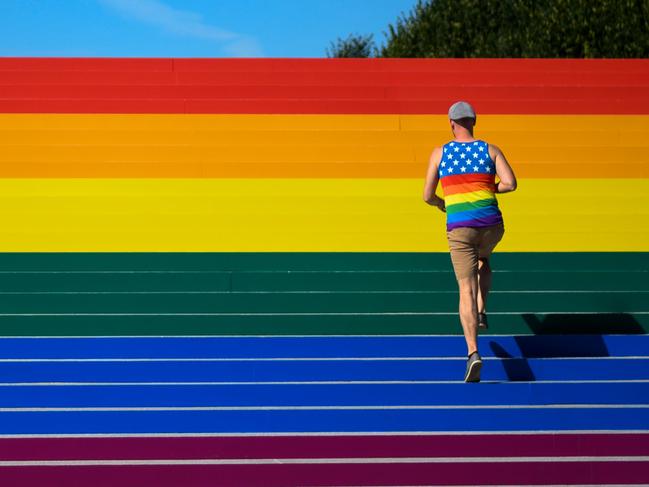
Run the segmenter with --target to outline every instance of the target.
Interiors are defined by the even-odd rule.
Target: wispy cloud
[[[255,38],[226,30],[205,23],[201,14],[190,11],[176,9],[157,0],[99,0],[100,3],[119,12],[129,18],[157,26],[168,32],[179,35],[198,38],[216,42],[221,44],[223,51],[233,57],[260,57],[264,55],[258,42]]]

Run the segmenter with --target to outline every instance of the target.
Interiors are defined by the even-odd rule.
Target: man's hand
[[[435,206],[441,211],[445,213],[446,211],[445,205],[445,201],[442,199],[438,197],[437,200],[436,204]]]

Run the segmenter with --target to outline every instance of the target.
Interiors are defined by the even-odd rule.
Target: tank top
[[[490,158],[487,142],[479,140],[470,142],[449,142],[443,146],[443,152],[438,171],[440,180],[444,194],[447,218],[447,231],[462,227],[483,227],[495,225],[504,222],[502,217],[495,194],[495,178],[496,174],[494,161]]]

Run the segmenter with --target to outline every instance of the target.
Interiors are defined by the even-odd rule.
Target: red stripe
[[[150,71],[173,71],[174,60],[170,58],[125,58],[57,57],[0,57],[0,71],[4,77],[6,71],[41,71],[56,70],[76,71],[80,70],[95,71],[133,71],[137,72]]]
[[[126,114],[137,113],[242,114],[365,114],[369,115],[384,114],[445,114],[452,100],[440,101],[421,100],[415,101],[373,100],[259,100],[163,99],[120,100],[102,99],[9,99],[0,101],[0,113],[115,113]],[[575,100],[567,102],[555,103],[550,100],[496,100],[492,101],[472,100],[478,114],[533,114],[542,115],[563,114],[640,115],[649,114],[649,102],[637,102],[613,100],[603,100],[595,106],[592,102]],[[469,89],[467,95],[461,98],[471,99]]]
[[[523,70],[541,75],[554,72],[593,73],[609,73],[622,68],[630,73],[641,75],[647,75],[649,60],[645,59],[498,59],[473,58],[469,59],[447,58],[428,59],[422,58],[325,59],[321,58],[279,58],[235,59],[181,58],[174,60],[174,69],[179,72],[192,71],[212,71],[255,70],[262,71],[343,72],[368,71],[435,72],[481,71],[487,73],[509,73]]]
[[[239,437],[160,437],[4,438],[0,439],[0,461],[43,460],[126,459],[182,459],[291,458],[368,458],[391,457],[471,457],[566,456],[649,456],[649,434],[569,434],[497,435],[473,435],[317,436]]]
[[[482,74],[469,71],[430,73],[424,71],[416,72],[376,72],[372,71],[342,72],[317,71],[299,72],[246,72],[234,71],[220,72],[202,71],[186,73],[154,70],[137,72],[133,71],[86,70],[81,68],[77,70],[54,69],[39,71],[0,71],[0,84],[4,86],[18,85],[25,86],[58,86],[74,84],[80,86],[117,86],[126,84],[134,86],[162,86],[169,85],[190,86],[194,85],[227,86],[339,86],[345,87],[385,86],[389,93],[406,95],[411,98],[428,97],[438,92],[440,98],[458,90],[477,89],[476,94],[483,97],[510,98],[517,93],[517,98],[534,97],[541,93],[545,96],[550,94],[566,99],[570,94],[587,99],[602,93],[614,93],[616,98],[630,98],[618,89],[622,87],[630,87],[632,95],[646,97],[649,75],[623,73],[547,73],[541,75],[525,72],[509,73],[506,78],[493,78],[488,81],[472,80]],[[457,79],[461,74],[465,78],[460,84]]]
[[[381,486],[398,485],[505,485],[564,484],[640,484],[649,482],[649,462],[522,462],[518,463],[471,463],[373,464],[320,464],[228,465],[148,466],[4,467],[0,468],[0,483],[4,485],[28,487],[50,485],[109,487],[151,486],[162,487],[189,487],[206,486],[237,487],[334,486],[363,485]]]
[[[343,60],[339,59],[238,59],[0,58],[0,111],[11,113],[269,113],[445,114],[452,100],[463,98],[472,101],[479,114],[588,114],[649,114],[649,60],[594,60],[402,59]]]
[[[466,95],[467,87],[431,86],[420,86],[414,87],[369,85],[365,86],[343,85],[269,85],[199,84],[160,84],[146,84],[112,85],[88,84],[78,85],[10,84],[0,85],[0,89],[5,99],[96,99],[100,98],[121,99],[137,99],[141,98],[162,99],[182,99],[186,98],[219,100],[238,99],[319,99],[332,100],[345,99],[378,100],[383,98],[387,100],[442,101],[459,98]],[[543,87],[508,86],[506,87],[471,87],[471,98],[484,101],[497,101],[509,98],[528,100],[540,99],[545,97],[557,100],[572,101],[577,99],[602,98],[619,99],[619,87]],[[639,101],[649,101],[649,87],[627,87],[628,95]]]
[[[203,71],[223,72],[242,71],[275,71],[330,72],[371,71],[434,72],[481,71],[491,73],[507,73],[524,71],[541,75],[549,73],[590,73],[597,74],[618,72],[622,69],[628,73],[646,75],[649,68],[649,59],[475,59],[440,58],[436,59],[410,58],[336,59],[310,58],[140,58],[80,57],[61,58],[53,57],[0,57],[0,71],[43,71],[55,69],[73,71],[81,69],[99,71],[176,71],[180,72]]]
[[[461,194],[479,191],[488,191],[495,192],[495,185],[491,184],[486,185],[483,183],[473,183],[471,184],[460,184],[449,186],[443,184],[443,190],[444,196],[449,196],[457,194]]]
[[[444,196],[448,196],[452,195],[484,190],[495,192],[495,176],[481,173],[476,173],[472,174],[462,174],[451,176],[444,176],[441,180]]]
[[[481,173],[474,173],[472,174],[461,174],[449,176],[444,176],[443,180],[444,184],[450,186],[462,184],[481,183],[493,183],[494,176],[489,174]]]

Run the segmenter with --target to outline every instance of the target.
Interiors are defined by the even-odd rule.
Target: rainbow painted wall
[[[0,58],[0,486],[261,487],[368,485],[649,485],[649,60],[247,59],[134,59]],[[485,363],[481,384],[462,384],[466,350],[457,315],[457,289],[447,252],[444,215],[421,200],[431,148],[450,139],[446,108],[457,99],[470,100],[478,111],[477,136],[502,147],[519,177],[519,191],[500,197],[507,231],[494,257],[494,288],[489,301],[490,327],[478,340]]]
[[[0,58],[0,137],[1,251],[149,251],[262,252],[291,251],[446,252],[443,215],[421,201],[423,181],[431,148],[450,139],[446,110],[455,99],[468,99],[478,110],[477,136],[502,147],[519,177],[519,192],[499,198],[508,231],[500,251],[648,251],[649,243],[649,60],[273,59]]]

